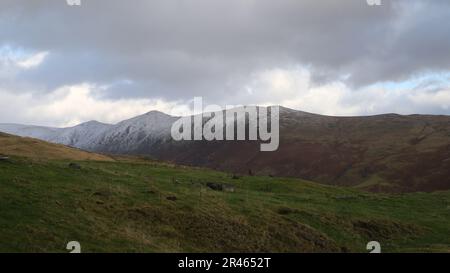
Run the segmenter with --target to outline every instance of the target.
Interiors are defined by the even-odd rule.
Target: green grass
[[[68,168],[69,161],[37,161],[15,157],[9,162],[0,162],[0,252],[66,252],[65,245],[70,241],[80,241],[83,252],[342,252],[366,252],[365,247],[368,241],[375,240],[381,242],[383,252],[450,252],[450,192],[420,193],[397,195],[373,194],[355,189],[326,186],[297,179],[248,176],[233,180],[229,174],[203,169],[191,168],[141,160],[119,160],[115,162],[80,161],[81,170]],[[218,192],[205,187],[206,182],[234,184],[235,192]],[[169,196],[176,197],[176,201],[166,200]]]

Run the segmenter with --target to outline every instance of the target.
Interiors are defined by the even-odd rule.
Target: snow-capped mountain
[[[53,132],[48,135],[46,140],[51,142],[58,143],[74,147],[81,148],[85,148],[90,146],[89,144],[102,132],[107,128],[113,125],[101,123],[96,121],[90,121],[73,127],[66,128],[62,128]]]
[[[50,142],[53,137],[61,133],[63,129],[57,128],[37,126],[30,125],[12,124],[0,124],[0,131],[6,133],[19,136],[35,138],[43,140]]]
[[[162,141],[170,139],[170,131],[172,125],[178,118],[157,111],[153,111],[143,115],[120,122],[116,124],[105,127],[100,130],[92,137],[82,143],[77,143],[76,147],[93,151],[115,153],[138,153],[142,146],[145,145],[150,148],[156,143]]]
[[[144,142],[148,144],[166,139],[170,137],[170,130],[173,122],[179,118],[156,111],[151,112],[114,124],[107,124],[95,121],[86,122],[73,127],[63,128],[59,128],[36,126],[13,124],[0,124],[0,131],[11,134],[26,137],[30,137],[91,151],[118,153],[122,153],[135,152]]]

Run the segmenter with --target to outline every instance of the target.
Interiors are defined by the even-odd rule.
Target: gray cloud
[[[446,0],[421,1],[417,0],[384,0],[381,7],[369,7],[365,0],[336,1],[332,0],[279,0],[235,0],[221,1],[201,0],[155,1],[133,0],[82,0],[82,7],[68,7],[64,0],[2,0],[0,4],[0,43],[36,51],[50,51],[44,63],[37,68],[19,73],[14,82],[27,86],[35,86],[36,92],[47,92],[63,85],[91,82],[101,85],[111,85],[110,89],[96,95],[108,98],[163,98],[167,100],[183,100],[202,95],[212,102],[232,101],[253,74],[267,69],[306,66],[312,71],[313,85],[342,80],[349,86],[356,89],[382,81],[402,81],[420,73],[450,70],[450,24],[448,20],[450,13],[450,2]],[[259,102],[257,94],[242,103]],[[3,88],[14,88],[14,83],[3,82]]]

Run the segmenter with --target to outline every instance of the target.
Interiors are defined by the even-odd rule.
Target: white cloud
[[[426,113],[445,113],[450,109],[450,90],[445,88],[435,91],[430,91],[426,87],[416,89],[411,87],[410,83],[406,84],[401,82],[396,84],[392,83],[387,85],[379,84],[370,86],[355,90],[341,81],[332,82],[321,85],[314,85],[311,72],[307,68],[297,67],[289,69],[283,69],[277,68],[256,73],[250,81],[244,88],[247,92],[242,92],[238,100],[249,101],[256,95],[258,99],[257,104],[264,105],[280,105],[296,109],[320,114],[344,116],[351,115],[371,115],[392,112],[403,114]],[[415,85],[419,86],[431,77],[418,78]]]
[[[431,85],[432,89],[422,88],[412,88],[410,83],[406,84],[378,84],[358,90],[354,90],[341,81],[337,81],[321,85],[313,85],[311,72],[306,68],[297,67],[289,69],[274,68],[255,73],[249,81],[241,85],[241,92],[234,97],[234,104],[280,105],[304,111],[327,115],[347,116],[352,115],[370,115],[391,112],[403,114],[425,113],[444,114],[450,110],[450,89],[446,88],[436,89],[436,85]],[[51,92],[38,95],[31,91],[18,93],[0,88],[0,122],[10,122],[54,126],[72,126],[86,121],[93,120],[109,123],[113,123],[145,113],[152,110],[157,110],[174,115],[184,115],[190,112],[192,106],[189,101],[169,101],[161,99],[134,98],[120,99],[106,99],[98,95],[108,91],[109,85],[98,86],[94,84],[84,83],[79,85],[64,86]],[[421,86],[421,81],[417,81],[415,85]],[[233,104],[231,100],[223,103]],[[426,76],[423,81],[428,81]]]
[[[175,102],[168,102],[157,99],[133,99],[107,100],[96,97],[94,92],[99,91],[97,86],[89,84],[81,84],[72,86],[64,86],[48,94],[38,97],[31,94],[32,93],[18,94],[0,90],[0,122],[15,122],[63,127],[68,126],[72,126],[86,121],[93,120],[109,123],[113,123],[145,113],[152,110],[157,110],[165,112],[176,113],[183,109],[183,105],[179,105]]]
[[[32,53],[18,48],[12,48],[8,46],[0,46],[0,80],[7,81],[13,79],[22,71],[30,69],[36,68],[42,64],[50,53],[45,51],[43,52]]]
[[[444,110],[450,110],[450,89],[446,89],[444,90],[440,90],[436,92],[420,93],[416,93],[411,95],[410,98],[414,103],[426,105],[430,107],[438,107]]]
[[[47,52],[40,52],[29,56],[28,56],[22,59],[17,60],[16,62],[17,66],[18,66],[25,69],[30,69],[39,66],[45,59],[49,53]]]

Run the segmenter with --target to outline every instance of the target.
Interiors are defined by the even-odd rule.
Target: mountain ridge
[[[38,138],[47,141],[62,144],[97,153],[143,155],[187,165],[206,167],[234,173],[296,177],[333,185],[341,185],[358,187],[371,191],[396,192],[450,190],[450,116],[440,115],[406,115],[390,114],[356,117],[346,117],[324,116],[280,107],[280,148],[274,152],[260,152],[259,147],[260,141],[185,141],[175,142],[170,135],[171,124],[179,118],[156,111],[151,111],[142,115],[113,124],[106,124],[93,121],[67,128],[38,127],[0,124],[0,131],[13,134]]]

